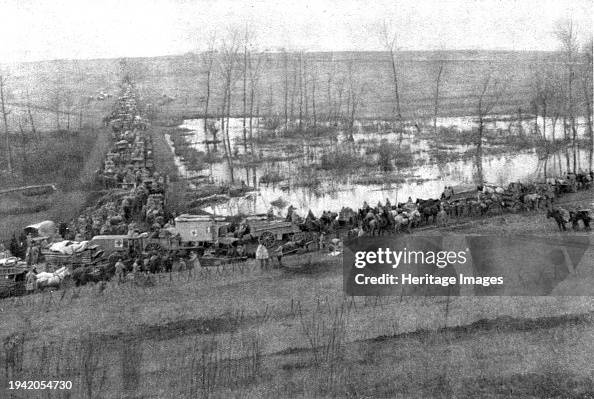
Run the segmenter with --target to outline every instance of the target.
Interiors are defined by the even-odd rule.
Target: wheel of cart
[[[260,236],[258,240],[260,244],[264,245],[268,249],[272,248],[275,244],[276,240],[275,236],[272,232],[268,231],[264,231]]]

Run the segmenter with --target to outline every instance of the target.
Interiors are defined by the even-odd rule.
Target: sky
[[[558,45],[552,34],[558,20],[572,18],[582,37],[591,36],[593,0],[292,0],[288,1],[272,0],[95,0],[0,0],[0,34],[7,39],[0,45],[0,63],[60,59],[108,58],[169,55],[204,50],[212,31],[220,38],[233,26],[243,28],[246,24],[254,31],[258,48],[268,50],[286,49],[313,51],[382,50],[377,27],[384,20],[398,32],[398,47],[404,50],[464,49],[539,50],[555,50]]]

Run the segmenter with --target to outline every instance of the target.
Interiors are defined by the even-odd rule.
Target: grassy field
[[[7,328],[2,331],[3,342],[24,342],[22,363],[9,366],[8,372],[27,380],[38,373],[75,380],[77,398],[91,385],[94,397],[116,397],[131,386],[138,397],[193,397],[192,392],[200,396],[283,397],[363,397],[441,397],[440,390],[446,388],[462,397],[474,397],[484,392],[500,398],[516,389],[537,397],[557,391],[562,398],[569,392],[591,392],[591,372],[585,366],[592,354],[592,316],[570,316],[594,311],[592,298],[445,298],[346,298],[342,295],[340,261],[322,258],[308,275],[282,271],[262,272],[252,264],[207,271],[160,276],[153,287],[109,284],[105,286],[83,287],[7,300],[0,303],[2,318]],[[2,361],[11,363],[10,345],[6,345]]]

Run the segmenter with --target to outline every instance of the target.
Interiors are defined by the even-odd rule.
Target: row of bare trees
[[[78,130],[82,129],[83,122],[89,102],[89,98],[79,96],[67,87],[63,74],[56,72],[53,81],[43,83],[43,88],[36,87],[36,91],[33,96],[30,83],[23,84],[12,80],[10,74],[5,71],[0,71],[0,106],[2,129],[4,134],[3,147],[5,162],[5,168],[9,175],[14,175],[15,157],[14,147],[19,139],[22,152],[21,157],[27,158],[28,134],[39,140],[39,129],[36,118],[42,113],[47,116],[53,115],[55,131],[75,129],[76,119],[78,119]],[[75,73],[71,78],[77,83],[81,85],[84,80],[84,76],[77,61],[72,61]],[[51,126],[46,123],[44,128]]]
[[[585,129],[589,143],[589,169],[592,170],[594,143],[594,137],[592,123],[592,73],[593,69],[592,58],[592,41],[591,37],[580,46],[579,38],[573,21],[569,20],[559,21],[554,34],[559,43],[561,56],[560,63],[548,63],[536,68],[533,74],[532,94],[532,105],[535,117],[535,130],[541,133],[544,139],[548,139],[547,133],[549,133],[553,143],[557,142],[556,125],[560,121],[562,125],[562,140],[570,145],[572,157],[566,155],[567,169],[575,172],[579,169],[578,161],[579,157],[578,116],[583,116],[585,123]],[[542,117],[543,125],[538,125],[538,117]],[[547,132],[548,121],[550,121],[551,131]]]

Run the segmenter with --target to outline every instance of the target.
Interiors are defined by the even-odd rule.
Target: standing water
[[[392,203],[405,201],[409,198],[439,198],[445,186],[471,186],[476,183],[477,166],[475,157],[469,156],[475,149],[469,145],[449,145],[440,152],[446,155],[446,160],[431,160],[431,143],[426,139],[415,139],[413,135],[407,134],[404,139],[397,133],[355,132],[351,140],[363,155],[366,142],[395,143],[399,140],[413,155],[412,166],[399,170],[396,174],[401,177],[393,180],[394,172],[372,171],[372,178],[361,177],[357,171],[350,174],[338,173],[315,169],[312,176],[306,176],[304,185],[303,168],[319,164],[319,156],[333,146],[343,147],[345,134],[339,134],[336,141],[322,139],[315,142],[299,139],[256,140],[255,153],[260,161],[246,166],[236,161],[244,154],[242,118],[231,118],[229,125],[229,139],[232,155],[235,159],[233,166],[234,183],[242,182],[254,186],[254,192],[241,197],[232,198],[226,203],[209,206],[205,210],[220,215],[263,213],[272,207],[278,215],[289,205],[293,205],[302,216],[310,210],[317,215],[326,210],[338,211],[343,207],[359,208],[364,201],[372,204],[389,199]],[[559,176],[566,173],[569,153],[562,151],[543,160],[535,150],[516,151],[509,149],[482,156],[482,165],[484,181],[489,184],[504,185],[514,181],[527,181],[542,180],[546,172],[547,176]],[[180,158],[176,156],[176,163],[182,176],[208,175],[214,182],[231,183],[231,170],[224,157],[221,143],[218,148],[222,161],[214,163],[204,170],[191,172]],[[205,137],[203,119],[186,120],[179,127],[186,130],[185,137],[189,144],[198,151],[207,152],[205,141],[213,138]],[[490,120],[486,128],[514,132],[522,126],[527,132],[534,120],[524,120],[520,122]],[[473,118],[439,118],[438,126],[465,131],[472,129]],[[581,148],[578,155],[580,167],[587,166],[589,152]],[[560,138],[563,133],[562,122],[557,121],[556,137]],[[578,134],[584,136],[583,121],[578,121]],[[279,176],[272,183],[261,178],[272,175]],[[547,121],[547,137],[552,131],[552,121]],[[217,139],[223,140],[223,135],[219,130]],[[263,121],[254,120],[254,127]],[[168,136],[168,144],[173,147],[172,141]]]

